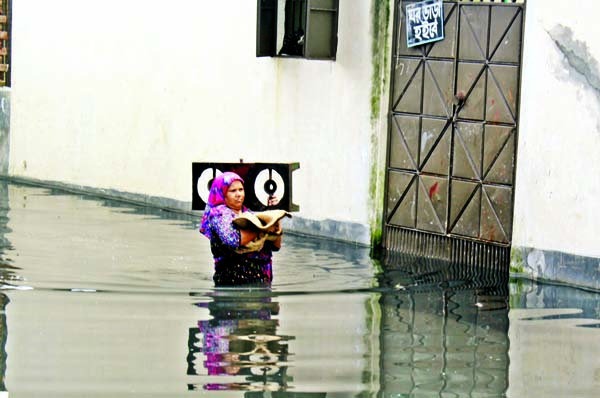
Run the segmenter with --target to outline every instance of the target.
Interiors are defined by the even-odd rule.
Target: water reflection
[[[278,315],[280,308],[279,303],[269,294],[269,290],[256,290],[233,289],[229,290],[219,290],[207,295],[210,300],[196,303],[197,307],[208,309],[211,319],[198,321],[198,326],[190,329],[188,343],[188,375],[203,375],[210,376],[210,382],[201,385],[189,384],[188,389],[195,390],[200,388],[206,390],[237,390],[284,391],[288,388],[291,377],[287,375],[289,350],[287,342],[295,337],[279,335],[277,330],[279,325]],[[227,380],[221,381],[211,376],[236,376],[235,381]]]
[[[8,189],[8,185],[6,181],[0,180],[0,281],[7,287],[9,282],[15,279],[15,268],[9,264],[9,260],[6,256],[5,251],[13,249],[5,234],[9,232],[8,225],[8,212],[9,208]],[[6,309],[10,299],[4,294],[0,292],[0,392],[7,391],[5,383],[6,367],[6,362],[7,358],[6,347],[7,338],[8,334],[6,316]]]
[[[15,250],[6,235],[11,232],[10,228],[8,226],[9,219],[8,214],[10,208],[9,203],[8,183],[4,180],[0,179],[0,282],[5,285],[11,285],[12,282],[19,279],[15,272],[18,268],[11,265],[12,261],[7,254],[10,251]]]
[[[600,295],[574,289],[509,280],[506,269],[480,268],[397,255],[373,263],[367,249],[316,239],[286,235],[285,248],[275,256],[276,282],[271,290],[213,290],[209,247],[195,229],[194,218],[118,202],[45,189],[12,187],[10,211],[6,182],[0,181],[0,283],[6,290],[0,289],[0,390],[5,389],[4,375],[13,395],[24,396],[131,396],[180,396],[190,389],[197,395],[258,397],[465,396],[598,396],[600,345],[596,344],[600,314]],[[17,272],[26,277],[31,290],[15,290],[22,281]],[[7,340],[7,322],[13,336]],[[10,371],[6,372],[8,350]]]
[[[557,397],[595,397],[600,396],[600,346],[598,342],[600,335],[600,295],[588,291],[561,286],[538,284],[528,281],[516,280],[511,283],[511,303],[509,336],[511,343],[510,356],[511,362],[509,378],[510,386],[507,395],[512,398],[532,396]]]
[[[383,397],[412,396],[504,396],[508,386],[509,349],[508,330],[508,271],[487,269],[407,256],[398,256],[392,259],[387,258],[382,267],[384,271],[379,277],[381,286],[390,288],[381,298],[381,391]]]
[[[593,320],[600,321],[600,297],[597,293],[580,289],[567,288],[562,286],[547,284],[538,284],[528,280],[513,280],[510,285],[511,289],[511,300],[510,305],[512,310],[523,309],[572,309],[570,313],[563,312],[522,318],[523,321],[532,320],[563,320],[568,319],[575,320],[580,319],[588,321],[577,325],[577,327],[600,328],[600,322],[588,323]]]
[[[370,395],[376,392],[381,397],[416,396],[505,396],[508,386],[509,350],[508,329],[508,273],[499,269],[472,267],[406,256],[385,259],[377,276],[378,287],[371,290],[348,291],[328,296],[330,303],[362,301],[362,314],[328,312],[325,297],[305,295],[278,296],[271,291],[219,290],[201,297],[196,306],[207,311],[196,327],[189,329],[188,375],[201,376],[202,382],[188,385],[189,390],[246,390],[246,397],[258,396],[259,392],[274,391],[282,397],[301,393],[305,387],[316,391],[309,396],[325,396],[327,391],[342,393],[334,379],[352,374],[345,367],[349,359],[362,367],[362,380],[351,378],[353,385],[346,393]],[[307,311],[292,313],[294,321],[303,316],[309,324],[313,316],[328,316],[331,322],[321,323],[321,332],[331,336],[330,347],[338,346],[339,353],[330,357],[328,370],[314,362],[312,371],[307,367],[306,350],[311,350],[306,341],[319,345],[318,341],[310,338],[312,330],[305,325],[298,329],[300,352],[291,353],[288,344],[294,337],[279,333],[280,305],[281,301],[300,303]],[[312,384],[299,382],[311,373],[328,375],[330,391],[313,378]],[[353,329],[353,334],[362,342],[353,346],[357,353],[350,354],[345,332]],[[308,309],[311,299],[321,307]],[[328,357],[322,350],[317,356],[323,360]],[[353,316],[361,317],[364,321],[357,321]],[[294,369],[294,375],[289,374],[288,369]]]

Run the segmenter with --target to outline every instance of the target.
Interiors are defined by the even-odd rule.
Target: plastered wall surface
[[[527,0],[523,61],[522,90],[514,214],[513,246],[555,250],[582,256],[600,257],[600,163],[597,158],[600,151],[600,69],[598,63],[600,59],[600,27],[593,17],[600,8],[596,1],[582,0],[575,3],[556,0]]]
[[[7,174],[8,170],[8,162],[10,142],[10,93],[9,89],[4,88],[0,90],[0,174]]]
[[[300,162],[300,169],[294,173],[293,201],[301,206],[298,216],[313,220],[328,219],[368,225],[369,176],[371,171],[371,141],[370,102],[372,67],[370,1],[357,2],[350,7],[340,6],[337,59],[332,61],[255,57],[256,1],[236,0],[215,2],[139,0],[117,1],[35,0],[13,3],[12,106],[9,175],[191,201],[191,162],[198,161]]]
[[[370,120],[373,76],[371,2],[357,2],[351,7],[340,6],[337,61],[320,61],[255,57],[256,7],[255,1],[231,0],[214,3],[177,0],[166,5],[158,0],[58,1],[13,2],[11,117],[10,137],[2,142],[9,146],[9,160],[1,163],[9,175],[191,201],[191,162],[196,161],[300,162],[300,169],[294,173],[294,202],[301,206],[296,220],[337,221],[369,228],[373,215],[371,173],[385,145],[386,122]],[[513,246],[559,251],[586,256],[600,257],[600,162],[595,161],[600,150],[600,42],[594,39],[600,29],[589,11],[599,8],[593,0],[580,0],[578,7],[556,0],[527,0],[513,238]]]

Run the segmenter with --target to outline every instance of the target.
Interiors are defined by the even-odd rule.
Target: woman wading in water
[[[242,178],[233,172],[225,172],[215,178],[211,187],[207,204],[203,216],[200,230],[210,241],[211,251],[214,258],[214,272],[213,279],[216,286],[253,285],[267,285],[271,283],[273,278],[272,267],[272,252],[280,250],[282,241],[282,232],[279,220],[274,220],[262,229],[246,229],[238,227],[232,221],[237,218],[247,216],[251,212],[244,206],[245,192]],[[279,201],[275,198],[271,198],[268,205],[276,205]]]

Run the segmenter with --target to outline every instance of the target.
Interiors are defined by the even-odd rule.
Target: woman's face
[[[225,202],[226,206],[234,210],[241,210],[245,197],[245,193],[243,185],[240,181],[234,181],[228,188],[227,192],[225,196]]]

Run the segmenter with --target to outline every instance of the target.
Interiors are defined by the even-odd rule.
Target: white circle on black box
[[[258,174],[255,180],[254,189],[256,197],[263,205],[268,206],[268,201],[270,196],[274,196],[281,199],[285,193],[285,184],[280,174],[272,169],[265,169]]]
[[[198,194],[204,203],[208,203],[208,200],[210,192],[210,188],[214,178],[223,173],[218,169],[210,168],[206,168],[201,174],[197,181],[197,190]]]

